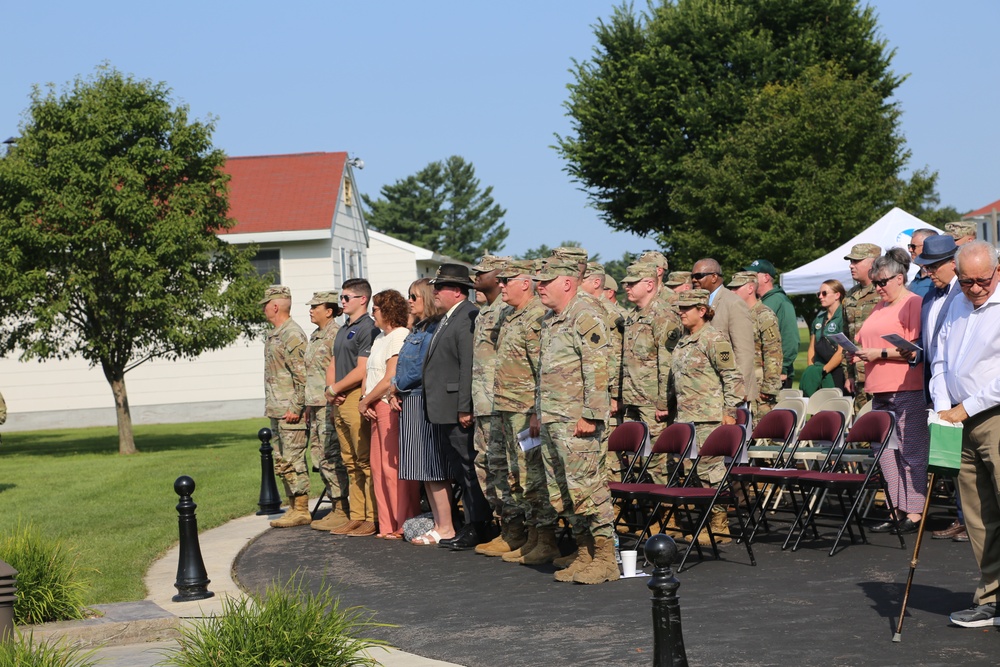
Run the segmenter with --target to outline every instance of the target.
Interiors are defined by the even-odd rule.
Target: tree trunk
[[[134,441],[134,437],[124,377],[109,380],[114,397],[119,439],[119,454],[132,454],[137,453]]]

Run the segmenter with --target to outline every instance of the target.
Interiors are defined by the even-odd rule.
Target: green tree
[[[712,209],[717,204],[710,196],[697,196],[687,184],[693,181],[703,184],[711,171],[739,181],[741,193],[722,200],[743,199],[763,216],[779,194],[766,178],[790,178],[796,187],[783,189],[792,200],[778,209],[771,234],[786,246],[799,243],[798,233],[812,226],[827,226],[839,242],[900,198],[916,198],[927,190],[898,181],[898,172],[909,156],[898,133],[898,110],[889,100],[902,79],[890,70],[893,53],[878,36],[875,12],[853,0],[679,0],[651,6],[646,14],[637,15],[628,5],[615,10],[609,21],[596,24],[597,45],[591,59],[576,63],[566,107],[573,124],[573,136],[557,137],[557,149],[566,160],[569,174],[582,184],[607,223],[613,228],[658,236],[658,241],[683,264],[699,255],[724,255],[724,247],[744,245],[756,230],[742,230],[747,214],[735,221]],[[855,192],[845,193],[825,207],[829,214],[817,219],[800,216],[797,198],[810,199],[814,180],[828,196],[835,182],[871,176],[873,192],[860,203],[849,201]],[[753,131],[780,131],[783,125],[796,126],[795,119],[768,118],[765,113],[801,109],[807,100],[835,106],[834,111],[809,110],[811,121],[828,124],[811,128],[815,135],[834,140],[832,147],[820,144],[803,121],[792,136],[753,137]],[[865,93],[853,107],[869,116],[850,119],[843,110],[850,100],[819,98],[820,91],[838,95]],[[880,132],[878,137],[864,137],[862,148],[849,145],[853,123]],[[845,173],[846,159],[863,151],[864,165]],[[690,223],[693,214],[700,225],[715,227],[696,234]],[[740,156],[728,155],[732,148],[740,149]]]
[[[136,80],[104,65],[88,79],[78,78],[59,94],[53,87],[35,88],[16,144],[0,164],[0,279],[0,353],[19,351],[21,359],[58,359],[78,355],[101,367],[115,397],[120,453],[136,452],[125,381],[126,371],[149,359],[192,358],[259,330],[263,320],[255,301],[263,285],[248,261],[255,249],[239,249],[220,240],[215,233],[236,223],[227,217],[225,155],[211,146],[212,122],[189,121],[186,106],[173,106],[166,84]]]
[[[362,195],[369,209],[368,224],[374,229],[394,237],[471,263],[486,252],[498,253],[503,247],[509,231],[502,220],[507,211],[494,202],[491,185],[483,189],[472,165],[459,156],[451,156],[445,162],[433,161],[415,174],[382,187],[378,201]]]

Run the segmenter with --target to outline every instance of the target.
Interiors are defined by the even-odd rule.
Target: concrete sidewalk
[[[258,536],[270,530],[268,522],[271,517],[251,515],[228,522],[224,525],[200,534],[199,542],[207,573],[211,582],[208,587],[215,595],[205,600],[177,603],[171,599],[177,592],[175,585],[180,546],[175,546],[149,568],[145,580],[148,595],[146,601],[96,606],[104,614],[101,618],[48,624],[33,627],[34,638],[63,640],[82,647],[100,646],[95,655],[98,664],[104,667],[150,667],[162,662],[167,652],[175,647],[179,624],[222,613],[224,599],[232,597],[242,597],[243,593],[233,576],[234,561]],[[373,649],[372,656],[387,667],[447,667],[455,664],[430,659],[396,650]]]

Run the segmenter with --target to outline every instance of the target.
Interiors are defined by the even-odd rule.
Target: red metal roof
[[[226,160],[225,169],[232,177],[229,183],[229,216],[239,222],[226,233],[251,233],[331,229],[347,158],[347,152],[333,152],[241,157],[233,157]]]
[[[1000,200],[998,200],[981,208],[970,212],[964,215],[963,218],[977,217],[990,215],[994,209],[1000,211]]]

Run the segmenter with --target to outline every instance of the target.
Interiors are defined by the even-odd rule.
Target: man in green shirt
[[[757,259],[743,270],[756,272],[758,277],[757,295],[764,304],[774,312],[778,320],[783,352],[781,379],[783,388],[791,388],[794,378],[794,363],[799,351],[799,338],[797,318],[792,302],[782,288],[775,283],[778,274],[773,264],[767,259]]]

